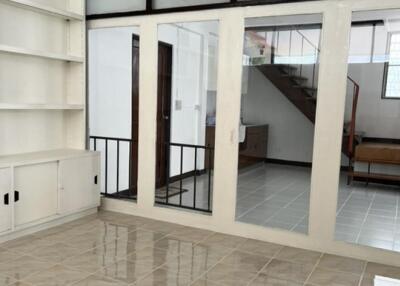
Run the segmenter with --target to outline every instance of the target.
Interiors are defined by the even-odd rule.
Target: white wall
[[[89,134],[93,136],[100,136],[131,139],[131,103],[132,95],[131,91],[132,77],[132,34],[138,34],[138,27],[125,27],[119,28],[94,29],[89,31]],[[120,148],[120,190],[128,188],[129,147],[127,143],[121,143]],[[109,157],[108,182],[109,192],[114,192],[116,188],[116,143],[109,142]],[[102,158],[102,174],[105,170],[104,166],[104,150],[105,148],[104,141],[99,141],[97,145],[99,151],[103,151]],[[101,185],[104,192],[104,181]]]
[[[303,115],[299,109],[293,104],[255,67],[250,67],[249,71],[248,92],[242,96],[242,110],[244,123],[257,124],[269,124],[268,149],[268,153],[266,157],[273,159],[289,160],[293,161],[308,162],[312,162],[312,157],[314,130],[314,124]]]
[[[384,67],[383,63],[372,63],[368,64],[349,64],[349,75],[360,84],[360,94],[358,104],[357,113],[356,130],[365,132],[367,137],[390,138],[400,139],[400,100],[392,99],[381,99],[382,93]],[[351,111],[351,99],[348,95],[346,105],[346,118],[348,118]]]

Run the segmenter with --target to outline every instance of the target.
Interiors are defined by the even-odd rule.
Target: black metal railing
[[[262,50],[269,49],[270,53],[269,58],[265,57],[266,53],[262,52],[263,56],[260,57],[270,62],[270,64],[283,64],[297,67],[290,72],[290,75],[297,75],[300,80],[303,76],[310,82],[308,87],[315,97],[316,93],[316,88],[318,84],[318,80],[317,76],[318,70],[320,52],[319,45],[314,44],[299,28],[298,26],[295,26],[291,29],[283,29],[275,28],[265,31],[265,37],[259,31],[247,30],[250,34],[249,39],[257,42],[257,45],[262,46]],[[286,37],[281,36],[282,33],[289,33],[289,38],[284,49],[283,53],[281,53],[281,39]],[[305,75],[306,66],[311,66],[311,74]],[[297,36],[297,41],[295,37],[295,36]],[[256,56],[256,61],[258,61]]]
[[[102,182],[104,182],[104,191],[102,190],[101,194],[107,197],[111,197],[115,198],[136,200],[136,182],[132,182],[132,173],[131,175],[132,165],[131,155],[132,149],[132,140],[130,139],[110,137],[98,136],[90,136],[90,145],[92,150],[97,151],[101,151],[104,159],[102,163],[103,168],[102,172]],[[121,189],[120,183],[120,169],[121,165],[120,160],[121,154],[121,145],[128,145],[128,149],[127,160],[129,161],[129,165],[127,166],[128,186],[129,187]],[[109,177],[111,171],[115,174],[115,187],[109,187]],[[110,170],[110,154],[116,156],[112,156],[115,161],[115,170]],[[115,147],[115,152],[111,152],[110,149],[111,146]],[[105,148],[100,149],[100,144]]]
[[[214,148],[209,146],[174,143],[165,143],[167,157],[166,168],[166,178],[165,187],[161,188],[165,193],[165,199],[156,199],[156,203],[175,207],[210,213],[212,212],[212,187]],[[171,176],[170,172],[171,160],[171,148],[179,148],[179,174],[175,176]],[[193,170],[184,172],[184,149],[191,149],[194,157]],[[199,157],[199,150],[203,150],[204,154],[204,167],[200,171],[198,167]],[[197,201],[200,191],[203,198],[206,196],[206,200],[199,202]],[[202,179],[202,188],[198,189],[198,181]],[[188,189],[184,189],[184,187],[188,187]]]

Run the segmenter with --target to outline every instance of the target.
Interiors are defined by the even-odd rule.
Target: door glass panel
[[[341,171],[337,209],[336,228],[335,236],[337,240],[395,251],[400,251],[400,174],[400,124],[400,101],[396,99],[400,97],[399,41],[400,25],[400,10],[381,10],[375,11],[354,12],[352,18],[351,47],[348,62],[348,85],[346,97],[345,114],[343,131]]]
[[[134,0],[136,1],[128,0],[87,0],[87,13],[88,15],[108,13],[123,12],[136,11],[140,11],[145,10],[146,6],[146,0]]]
[[[155,9],[162,9],[178,7],[183,7],[201,5],[206,5],[224,3],[228,3],[231,1],[229,0],[188,0],[184,1],[180,0],[171,0],[167,1],[163,0],[154,0],[153,3]]]
[[[239,130],[239,154],[236,220],[242,222],[308,234],[309,204],[315,117],[316,110],[320,46],[320,38],[323,18],[319,15],[282,16],[246,19],[243,61],[242,96]]]
[[[210,213],[212,209],[213,166],[216,110],[218,42],[218,21],[165,24],[159,25],[158,34],[159,43],[158,70],[157,141],[156,160],[156,203],[163,205]]]
[[[139,40],[138,27],[119,27],[115,28],[109,28],[89,30],[89,122],[90,148],[101,152],[101,191],[104,195],[117,198],[136,199],[137,191],[137,185],[138,119],[138,104]]]

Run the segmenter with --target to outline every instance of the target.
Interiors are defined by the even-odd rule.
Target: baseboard
[[[379,143],[394,144],[400,144],[400,139],[394,138],[387,138],[369,137],[363,137],[363,142]]]
[[[196,177],[197,176],[203,175],[207,173],[207,170],[205,169],[201,170],[199,170],[187,172],[179,175],[174,176],[169,178],[169,183],[172,183],[178,181],[182,179],[187,179],[185,178],[193,177],[196,173]]]
[[[277,159],[267,158],[263,161],[266,163],[278,164],[283,165],[297,166],[302,167],[306,167],[310,168],[312,167],[312,163],[310,162],[304,162],[287,160]]]

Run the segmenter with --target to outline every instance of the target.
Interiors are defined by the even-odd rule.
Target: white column
[[[342,140],[343,124],[347,78],[347,64],[349,45],[349,38],[351,26],[351,10],[344,4],[339,5],[332,3],[324,14],[322,39],[320,75],[318,87],[318,97],[314,140],[313,167],[311,184],[310,213],[310,236],[323,245],[333,240],[336,220],[336,207],[337,203]]]
[[[156,151],[156,130],[157,122],[156,118],[157,108],[157,103],[158,47],[158,41],[157,26],[156,22],[150,19],[141,23],[140,33],[139,92],[139,117],[138,172],[138,201],[137,199],[138,208],[149,212],[154,205],[155,195],[155,173]]]
[[[222,229],[229,227],[230,222],[234,221],[235,215],[238,154],[238,131],[240,115],[241,81],[243,44],[244,22],[241,9],[227,11],[221,15],[220,27],[218,71],[217,111],[216,118],[215,166],[214,173],[213,216]]]

